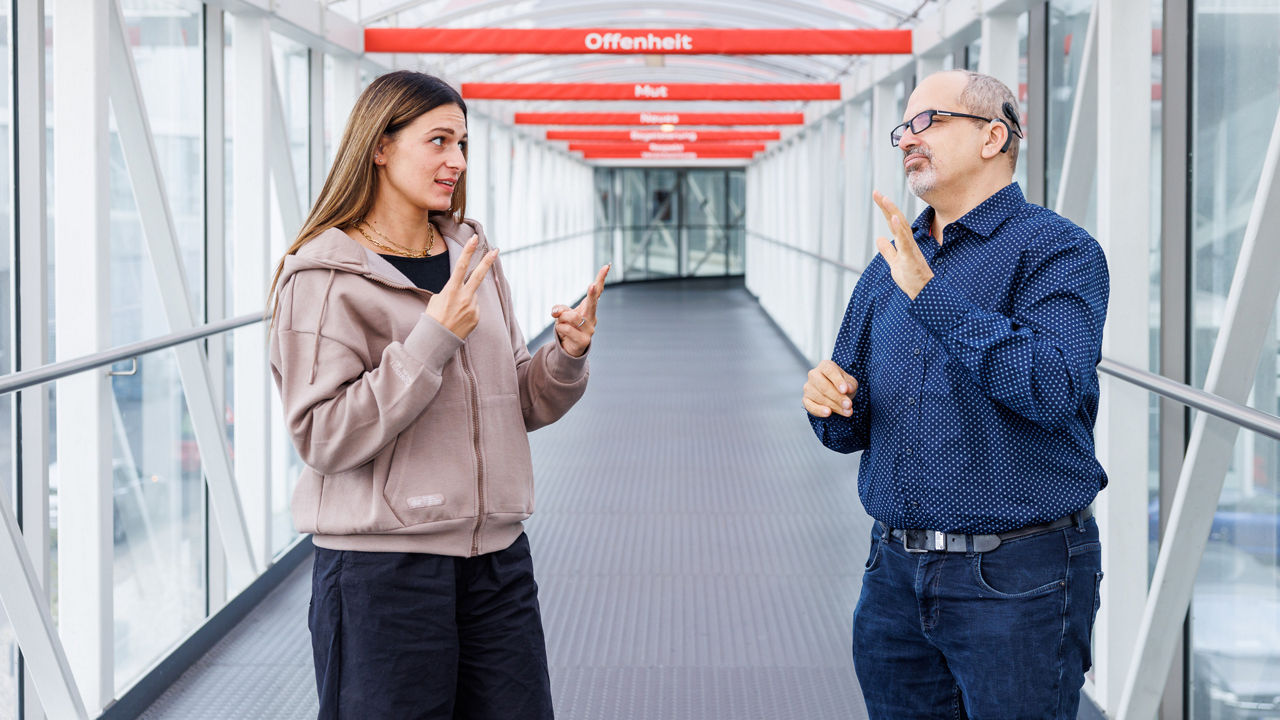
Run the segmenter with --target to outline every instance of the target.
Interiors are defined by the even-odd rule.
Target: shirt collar
[[[956,222],[980,237],[988,238],[1010,217],[1020,210],[1027,202],[1017,182],[1012,182],[991,196],[960,218]],[[923,232],[928,235],[934,218],[934,209],[929,205],[911,225],[916,236]]]

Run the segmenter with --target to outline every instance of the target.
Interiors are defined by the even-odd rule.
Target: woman
[[[316,548],[310,617],[321,718],[551,718],[552,712],[544,641],[528,544],[521,523],[533,510],[532,473],[527,432],[559,419],[587,387],[587,352],[596,324],[596,305],[609,267],[603,267],[578,308],[553,307],[556,340],[530,356],[513,315],[507,283],[478,223],[465,217],[466,107],[458,93],[437,78],[411,71],[381,75],[362,93],[351,114],[333,166],[310,216],[275,274],[271,364],[295,446],[306,466],[292,498],[295,528],[313,535]]]

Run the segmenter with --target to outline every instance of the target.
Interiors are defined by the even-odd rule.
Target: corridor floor
[[[537,487],[537,512],[527,526],[539,581],[557,715],[562,720],[801,720],[864,718],[865,713],[850,657],[850,630],[870,524],[856,497],[855,458],[834,454],[817,444],[798,401],[807,368],[737,279],[670,281],[609,287],[601,299],[588,393],[565,419],[531,435]],[[306,615],[309,587],[308,561],[147,711],[145,718],[315,718],[316,706]]]

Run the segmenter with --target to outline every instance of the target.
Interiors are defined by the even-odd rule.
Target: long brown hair
[[[466,117],[466,105],[457,91],[439,78],[423,73],[408,71],[396,71],[379,76],[361,94],[353,107],[331,168],[319,195],[295,240],[286,252],[285,257],[294,253],[329,227],[348,228],[371,210],[378,191],[378,174],[375,170],[374,155],[383,138],[391,138],[422,115],[438,107],[451,104],[458,106]],[[466,176],[465,170],[457,181],[449,210],[442,212],[460,223],[465,214]],[[284,261],[282,257],[273,277],[268,296],[268,309],[274,309],[276,291]]]

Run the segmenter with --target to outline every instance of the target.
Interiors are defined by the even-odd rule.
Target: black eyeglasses
[[[1001,109],[1008,119],[998,117],[990,118],[970,114],[940,110],[927,110],[920,113],[891,130],[891,143],[893,147],[898,147],[905,131],[909,128],[913,134],[920,134],[933,124],[935,116],[965,118],[978,120],[984,122],[1001,122],[1011,131],[1001,150],[1002,154],[1007,151],[1014,135],[1020,138],[1024,137],[1017,116],[1016,110],[1011,103],[1005,102]]]

